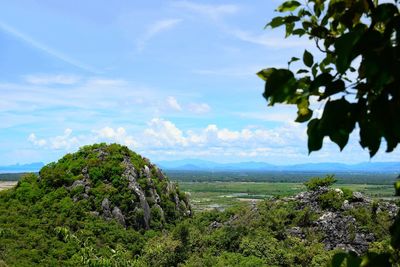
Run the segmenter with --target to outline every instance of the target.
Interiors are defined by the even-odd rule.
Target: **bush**
[[[322,194],[318,197],[318,201],[322,208],[325,209],[329,209],[336,210],[340,209],[344,201],[344,199],[343,194],[334,190],[331,190],[327,192],[323,194]]]
[[[312,191],[318,190],[321,187],[326,187],[330,186],[336,182],[337,181],[334,177],[334,175],[328,175],[324,178],[323,178],[315,177],[317,178],[312,178],[308,181],[303,184],[307,187],[307,190]]]

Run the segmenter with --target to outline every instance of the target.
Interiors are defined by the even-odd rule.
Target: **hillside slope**
[[[66,155],[57,162],[48,164],[41,169],[38,176],[34,174],[27,175],[12,189],[0,193],[0,259],[5,258],[10,265],[26,266],[35,265],[58,265],[78,253],[83,245],[78,243],[67,249],[60,239],[60,233],[71,232],[78,232],[84,242],[96,244],[97,249],[116,248],[119,244],[134,254],[140,250],[143,237],[138,237],[139,233],[149,229],[160,230],[186,217],[190,217],[192,212],[187,197],[154,165],[147,159],[131,151],[126,147],[115,144],[98,144],[82,147],[78,152]],[[100,254],[111,255],[107,249]]]

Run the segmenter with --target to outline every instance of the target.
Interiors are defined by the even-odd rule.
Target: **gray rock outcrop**
[[[365,208],[371,212],[386,212],[393,220],[399,209],[396,204],[386,201],[379,201],[375,202],[358,191],[353,193],[350,199],[343,200],[343,192],[336,189],[330,189],[326,187],[321,187],[314,191],[309,191],[300,193],[296,196],[283,199],[284,202],[293,201],[298,204],[298,209],[308,208],[313,212],[319,214],[319,218],[315,221],[311,223],[309,230],[323,234],[322,242],[324,243],[327,250],[338,249],[343,249],[347,251],[352,251],[359,255],[367,251],[370,243],[376,241],[374,234],[366,231],[357,221],[354,217],[350,215],[352,210],[361,208]],[[339,196],[337,201],[343,201],[339,209],[329,209],[321,207],[320,196],[330,191],[334,191]],[[305,235],[304,231],[298,227],[287,230],[287,234],[289,234],[304,239]]]

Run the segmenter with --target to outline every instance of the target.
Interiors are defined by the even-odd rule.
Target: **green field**
[[[305,186],[301,183],[286,183],[264,182],[178,182],[180,189],[189,193],[192,205],[195,210],[223,209],[235,205],[242,205],[250,202],[259,201],[267,198],[281,196],[290,196],[305,190]],[[356,184],[338,184],[334,187],[343,188],[347,188],[352,190],[361,192],[372,198],[393,198],[394,193],[394,189],[392,185],[378,185]]]

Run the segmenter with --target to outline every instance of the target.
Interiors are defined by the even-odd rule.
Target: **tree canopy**
[[[358,127],[360,134],[360,145],[368,150],[371,157],[375,155],[381,146],[382,140],[386,140],[386,152],[392,152],[400,141],[400,121],[398,117],[400,113],[400,21],[398,1],[394,0],[380,3],[376,0],[307,0],[302,3],[295,1],[286,1],[276,9],[281,15],[273,18],[266,26],[272,28],[285,27],[287,37],[291,36],[306,37],[315,42],[315,53],[305,50],[302,56],[292,57],[288,63],[288,68],[269,68],[261,70],[258,74],[266,82],[263,96],[270,106],[279,103],[297,105],[298,111],[296,121],[301,123],[308,122],[308,148],[310,153],[322,149],[324,137],[328,137],[342,149],[347,145],[351,133]],[[324,105],[322,116],[318,117],[313,114],[312,105],[313,100]],[[293,65],[298,63],[303,66],[294,70]]]

